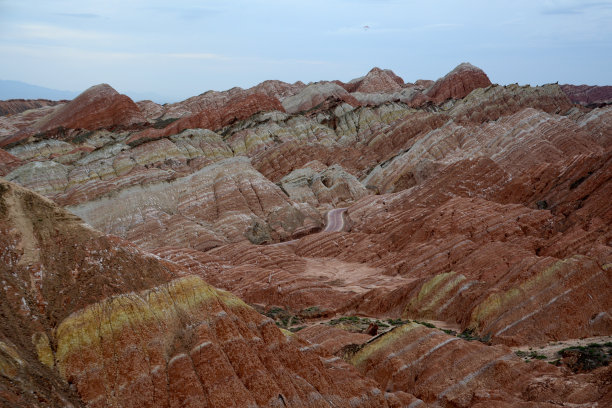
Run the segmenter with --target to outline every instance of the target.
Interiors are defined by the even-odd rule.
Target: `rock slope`
[[[96,201],[67,207],[74,213],[80,216],[93,226],[106,232],[124,237],[146,248],[169,245],[206,250],[224,243],[248,239],[256,244],[290,238],[293,234],[306,234],[321,227],[322,222],[318,213],[312,206],[293,204],[279,187],[264,178],[250,166],[249,161],[239,157],[218,162],[177,180],[131,187]]]
[[[94,130],[103,128],[127,127],[143,122],[144,118],[136,104],[129,97],[120,94],[107,84],[102,84],[90,88],[46,118],[37,126],[37,130],[41,132],[53,131],[59,128],[70,129],[81,129]]]
[[[590,105],[595,106],[600,105],[604,105],[612,103],[612,86],[600,86],[578,85],[573,85],[565,84],[560,87],[568,96],[572,102],[584,105]]]
[[[557,368],[543,362],[524,363],[512,350],[505,347],[490,347],[476,341],[470,342],[448,335],[436,329],[430,329],[416,323],[411,323],[399,327],[385,335],[366,344],[349,359],[366,376],[373,378],[389,392],[408,389],[424,402],[433,406],[474,407],[514,407],[518,406],[533,407],[554,407],[564,404],[584,405],[609,403],[610,384],[603,385],[597,375],[586,375],[576,378],[563,373]],[[611,370],[606,367],[599,375],[607,375]]]
[[[10,100],[0,101],[0,116],[11,115],[17,114],[31,109],[35,109],[47,106],[54,106],[54,105],[66,103],[68,101],[53,101],[45,99],[37,99],[33,100],[29,99],[12,99]]]
[[[239,407],[256,406],[346,406],[383,407],[396,400],[383,394],[372,380],[362,378],[348,365],[315,351],[299,338],[282,333],[270,319],[261,315],[233,295],[213,288],[196,275],[192,275],[175,265],[143,252],[128,242],[94,231],[73,215],[34,193],[0,180],[0,235],[3,249],[0,270],[3,285],[0,300],[3,322],[0,329],[0,398],[3,406],[147,406],[166,407],[183,406]]]
[[[491,84],[487,75],[480,69],[468,63],[462,63],[444,77],[436,81],[431,87],[426,90],[425,94],[435,103],[440,103],[448,99],[461,99],[469,94],[473,90],[479,88],[485,88]]]

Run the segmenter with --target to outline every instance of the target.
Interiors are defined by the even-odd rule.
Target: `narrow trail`
[[[344,218],[343,216],[347,209],[348,208],[337,208],[329,211],[326,216],[326,225],[322,232],[338,232],[343,230],[345,226]],[[286,241],[274,244],[270,244],[270,246],[279,246],[288,245],[296,242],[299,239],[293,239],[295,240]]]
[[[346,212],[347,208],[339,208],[331,210],[327,213],[327,221],[326,226],[323,232],[334,232],[343,231],[345,224],[343,214]]]

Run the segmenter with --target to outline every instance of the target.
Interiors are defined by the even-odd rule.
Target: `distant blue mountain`
[[[57,90],[30,84],[24,82],[11,80],[0,80],[0,100],[17,99],[38,99],[61,100],[69,100],[74,99],[81,92]],[[165,103],[173,99],[162,95],[154,93],[134,92],[125,92],[129,97],[135,101],[149,99],[161,104]]]
[[[34,85],[19,81],[7,80],[0,80],[0,100],[17,99],[44,99],[55,100],[72,99],[78,95],[78,92],[57,90]]]

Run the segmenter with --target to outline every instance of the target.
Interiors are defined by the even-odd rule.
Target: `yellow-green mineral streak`
[[[188,316],[200,320],[207,319],[206,315],[202,316],[202,306],[216,302],[220,302],[232,308],[243,307],[248,307],[244,302],[226,291],[216,290],[197,276],[188,276],[171,281],[164,285],[138,293],[125,294],[112,297],[91,305],[67,317],[59,326],[56,331],[57,345],[56,360],[61,375],[65,376],[66,360],[71,354],[82,348],[90,348],[99,349],[102,342],[112,338],[113,332],[117,333],[131,326],[159,322],[165,325],[170,325],[172,321],[178,320],[179,316]]]
[[[377,339],[371,343],[365,345],[360,351],[356,353],[350,361],[351,364],[358,367],[368,360],[376,352],[391,346],[398,341],[407,333],[417,328],[422,328],[423,326],[413,322],[400,326]]]
[[[577,258],[573,257],[567,259],[558,261],[542,271],[520,284],[518,287],[512,288],[505,292],[491,294],[473,310],[471,317],[471,322],[470,327],[477,328],[491,316],[495,316],[501,311],[506,309],[525,298],[531,296],[532,292],[537,291],[555,281],[562,278],[566,273],[569,266],[575,262]]]
[[[411,299],[404,312],[405,316],[415,313],[422,317],[435,317],[433,310],[434,306],[439,303],[442,299],[460,283],[466,280],[465,276],[456,274],[456,272],[449,272],[436,275],[424,284],[417,295]]]
[[[37,332],[32,335],[32,341],[36,349],[39,361],[48,367],[52,368],[54,364],[54,356],[50,344],[49,339],[46,334],[41,332]]]

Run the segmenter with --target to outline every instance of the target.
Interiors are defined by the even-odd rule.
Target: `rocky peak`
[[[473,71],[478,71],[483,72],[481,69],[475,66],[468,62],[462,62],[456,67],[448,74],[446,75],[452,75],[452,74],[468,70]]]
[[[283,100],[282,104],[286,112],[293,113],[310,110],[330,98],[348,103],[354,106],[360,105],[344,88],[336,83],[330,82],[319,82],[307,86],[300,92]]]
[[[460,99],[466,96],[475,89],[490,86],[491,82],[486,74],[481,69],[476,67],[469,63],[464,62],[460,64],[450,72],[442,78],[439,79],[424,93],[428,96],[436,103],[440,103],[448,99]]]
[[[299,81],[292,84],[277,80],[267,80],[263,82],[250,89],[251,91],[261,93],[278,99],[281,101],[285,98],[294,95],[307,86],[303,82]]]
[[[398,76],[391,70],[375,67],[370,70],[366,76],[354,79],[347,84],[347,90],[350,92],[372,93],[393,92],[402,90],[404,83],[403,79]]]
[[[39,123],[38,130],[44,132],[59,128],[70,129],[85,129],[92,130],[101,128],[126,127],[146,121],[139,108],[128,96],[119,93],[108,84],[100,84],[91,87]]]

